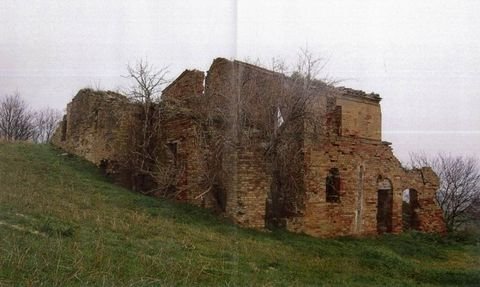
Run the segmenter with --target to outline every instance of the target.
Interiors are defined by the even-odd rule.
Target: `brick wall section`
[[[398,233],[403,231],[402,212],[402,196],[405,189],[412,188],[418,191],[418,198],[420,209],[416,210],[419,221],[419,230],[427,232],[444,232],[445,228],[441,210],[435,202],[434,198],[438,185],[438,179],[431,169],[427,168],[420,170],[406,171],[395,157],[388,143],[383,143],[378,139],[380,124],[379,98],[364,96],[359,99],[354,98],[348,102],[351,95],[336,97],[336,104],[330,107],[342,105],[342,127],[338,134],[331,133],[318,141],[306,139],[304,143],[305,159],[305,176],[306,194],[305,216],[287,218],[287,229],[316,236],[357,235],[377,234],[378,186],[380,180],[388,179],[392,186],[391,232]],[[339,168],[341,181],[340,203],[326,202],[326,179],[331,168]],[[375,113],[371,117],[366,115],[366,110]]]
[[[369,95],[360,93],[358,91],[352,92],[351,89],[340,89],[340,93],[338,93],[335,105],[341,107],[341,134],[345,136],[354,136],[377,140],[381,140],[381,114],[378,95],[372,94]]]
[[[181,178],[178,185],[176,187],[177,191],[176,198],[180,200],[189,202],[198,205],[202,205],[202,198],[198,196],[202,193],[201,186],[201,178],[204,169],[203,165],[202,148],[196,139],[197,133],[197,127],[193,124],[191,120],[185,119],[173,119],[162,124],[162,128],[166,135],[165,142],[158,143],[164,146],[166,144],[176,144],[177,154],[176,163],[179,167],[181,171]],[[173,164],[173,162],[166,162],[163,164]]]
[[[240,128],[241,111],[253,94],[259,93],[259,89],[265,89],[268,78],[262,73],[257,77],[251,75],[257,75],[258,67],[248,65],[244,66],[238,62],[232,62],[221,58],[215,60],[209,70],[206,80],[206,90],[205,94],[207,103],[212,111],[218,111],[219,115],[211,114],[213,118],[219,117],[222,128],[214,132],[221,132],[225,138],[223,150],[223,158],[222,165],[223,173],[222,184],[225,188],[226,196],[226,214],[239,224],[247,227],[260,228],[265,227],[266,200],[271,184],[271,175],[264,158],[263,150],[261,147],[262,139],[245,139],[244,134],[248,131]]]
[[[441,210],[434,200],[439,178],[428,168],[406,171],[395,157],[389,144],[381,141],[381,123],[380,96],[344,88],[336,88],[316,85],[311,92],[316,94],[318,100],[308,107],[324,118],[324,127],[315,133],[307,122],[300,122],[302,133],[297,143],[291,145],[292,159],[291,170],[273,170],[265,153],[267,137],[258,131],[269,129],[276,115],[275,104],[264,101],[279,93],[296,93],[296,86],[285,76],[249,64],[219,58],[214,60],[207,74],[196,70],[187,70],[164,90],[160,106],[162,131],[158,143],[158,164],[166,166],[175,164],[168,152],[169,144],[176,143],[176,163],[185,166],[176,187],[176,199],[201,206],[220,209],[237,223],[245,227],[263,228],[273,222],[280,223],[288,230],[318,236],[365,235],[378,233],[377,212],[388,208],[379,208],[379,188],[385,189],[385,183],[391,187],[391,214],[387,219],[389,232],[402,233],[402,192],[409,187],[418,191],[418,207],[415,211],[419,230],[427,232],[445,232]],[[137,107],[121,95],[110,92],[95,92],[91,90],[81,90],[68,106],[65,120],[54,136],[53,143],[71,153],[81,156],[98,165],[105,161],[111,162],[120,161],[125,157],[131,137],[135,137],[135,127],[138,121]],[[340,202],[326,202],[326,179],[331,168],[337,168],[340,175]],[[272,114],[251,110],[255,105],[272,109]],[[215,193],[206,183],[206,178],[215,176]],[[289,176],[295,177],[293,190],[284,180]],[[212,160],[215,156],[221,172],[214,173]]]
[[[192,97],[196,97],[201,96],[204,92],[204,88],[203,84],[205,76],[203,71],[196,70],[186,70],[176,79],[167,87],[163,90],[162,95],[162,100],[168,100],[174,98],[180,100],[187,100]]]
[[[243,148],[239,148],[231,151],[226,155],[226,161],[225,166],[231,173],[227,183],[227,199],[226,214],[230,217],[237,223],[243,226],[254,228],[265,228],[265,219],[267,195],[270,189],[271,176],[265,172],[267,168],[264,161],[258,160],[262,155],[262,150],[251,148],[247,149]]]
[[[73,99],[67,106],[67,113],[65,116],[60,128],[55,132],[52,143],[73,154],[78,155],[99,166],[103,163],[109,162],[112,163],[117,162],[125,155],[126,147],[129,141],[128,138],[131,134],[130,129],[132,124],[135,124],[132,119],[137,109],[136,106],[128,102],[127,98],[119,94],[112,92],[95,91],[88,89],[84,89],[79,91]]]
[[[290,227],[312,235],[321,236],[362,234],[377,234],[376,220],[377,200],[377,185],[379,177],[386,178],[392,181],[393,189],[393,204],[392,217],[393,233],[402,231],[401,222],[401,206],[403,190],[400,186],[403,170],[391,152],[390,148],[380,142],[375,143],[355,138],[339,138],[332,141],[306,147],[306,158],[307,172],[306,177],[307,199],[305,216],[302,227],[294,226]],[[326,179],[329,170],[334,167],[339,168],[341,180],[340,203],[331,203],[326,201]]]
[[[204,101],[204,72],[196,70],[186,70],[162,92],[163,109],[163,113],[161,125],[162,129],[162,138],[159,144],[163,146],[172,143],[176,144],[177,152],[177,159],[176,164],[181,166],[181,178],[176,188],[177,190],[176,199],[184,201],[201,206],[212,206],[211,198],[207,194],[203,195],[205,187],[202,183],[202,178],[206,171],[205,158],[206,148],[201,139],[201,127],[196,117],[200,116],[194,111],[199,108],[196,105]],[[172,164],[168,161],[163,164]]]
[[[412,188],[418,191],[418,200],[419,208],[416,210],[419,222],[419,230],[426,232],[438,232],[442,233],[446,232],[446,227],[443,218],[442,210],[439,207],[435,200],[435,195],[439,185],[439,180],[437,176],[430,167],[424,167],[420,169],[406,171],[407,176],[407,180],[403,182],[403,189]]]

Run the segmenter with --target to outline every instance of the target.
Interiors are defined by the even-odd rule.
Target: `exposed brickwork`
[[[77,153],[88,160],[95,162],[110,156],[112,152],[107,139],[112,138],[112,131],[116,129],[118,118],[118,112],[110,113],[111,105],[115,105],[122,102],[123,98],[119,95],[105,93],[97,93],[87,90],[81,90],[67,107],[67,113],[64,119],[62,131],[58,134],[58,138],[54,138],[54,143],[60,145],[68,151]],[[114,111],[118,111],[121,107],[121,103]],[[97,139],[97,135],[103,136]]]
[[[117,93],[111,92],[94,91],[89,89],[84,89],[79,91],[72,101],[67,106],[67,112],[59,128],[54,135],[52,139],[52,143],[70,153],[78,155],[99,166],[105,169],[107,173],[112,174],[117,173],[121,170],[120,163],[125,156],[132,135],[131,129],[136,123],[138,108],[136,105],[129,103],[126,97]],[[129,185],[129,179],[121,180],[124,184]]]
[[[340,138],[332,142],[310,146],[306,148],[307,173],[306,177],[307,187],[307,195],[306,214],[302,221],[302,227],[294,225],[299,219],[293,219],[289,229],[298,230],[312,235],[363,234],[377,234],[377,208],[378,184],[381,179],[387,179],[391,182],[393,199],[391,214],[392,232],[398,233],[402,231],[402,192],[408,188],[415,188],[421,195],[420,204],[422,208],[418,215],[425,223],[430,221],[430,226],[422,224],[419,229],[426,231],[443,231],[443,224],[439,209],[434,202],[434,192],[436,187],[419,181],[419,171],[406,172],[393,155],[390,147],[380,142],[372,142],[356,138]],[[339,168],[342,183],[339,203],[326,202],[325,189],[326,191],[325,180],[328,170],[333,167]],[[435,184],[439,179],[431,177]]]
[[[260,228],[273,225],[315,236],[361,235],[389,232],[398,233],[403,231],[402,208],[402,194],[405,189],[415,190],[417,195],[413,216],[416,229],[427,232],[445,232],[441,211],[434,199],[439,180],[431,169],[405,170],[395,157],[389,144],[381,141],[381,113],[379,96],[345,88],[334,88],[319,82],[309,88],[309,93],[314,94],[316,100],[308,105],[307,110],[323,118],[322,129],[317,131],[313,125],[302,119],[284,128],[284,132],[295,129],[295,141],[274,143],[286,153],[287,166],[278,167],[276,156],[268,152],[272,134],[258,132],[278,127],[277,116],[282,110],[265,101],[269,96],[284,93],[298,93],[300,87],[283,75],[241,62],[216,59],[206,75],[200,71],[186,71],[163,91],[160,118],[161,134],[158,141],[158,165],[176,167],[179,171],[179,180],[172,189],[176,199],[198,205],[219,210],[242,226]],[[97,164],[121,162],[129,142],[129,135],[139,122],[135,106],[121,95],[83,90],[69,104],[64,122],[55,135],[54,144]],[[327,189],[334,185],[335,194],[327,200]],[[256,105],[265,106],[260,112],[249,108]]]
[[[163,107],[161,127],[162,133],[162,141],[159,145],[174,144],[176,149],[176,155],[175,164],[180,168],[180,180],[176,187],[176,198],[180,200],[189,202],[198,205],[205,205],[202,187],[202,177],[206,168],[203,161],[203,156],[205,149],[199,137],[200,133],[200,127],[194,117],[194,110],[198,102],[198,98],[202,96],[204,91],[203,83],[204,79],[204,73],[196,70],[190,71],[188,70],[183,73],[163,91]],[[171,161],[165,164],[174,164]],[[207,202],[207,206],[212,205]]]
[[[206,80],[205,103],[211,113],[209,118],[222,122],[219,129],[212,132],[212,139],[222,139],[222,152],[221,175],[219,179],[226,195],[226,202],[225,213],[236,222],[244,226],[256,228],[265,228],[266,201],[271,185],[271,175],[264,157],[264,150],[261,144],[265,141],[255,134],[255,127],[242,128],[244,124],[240,111],[244,109],[249,105],[248,101],[253,100],[252,95],[267,91],[269,86],[279,88],[267,71],[251,65],[244,65],[239,62],[232,62],[225,59],[216,59],[209,70]],[[249,115],[253,118],[257,115]]]
[[[380,98],[374,94],[367,95],[357,91],[353,91],[350,89],[340,89],[340,92],[336,99],[336,107],[341,107],[341,136],[353,136],[379,140],[381,140],[381,118],[380,107],[378,101]]]

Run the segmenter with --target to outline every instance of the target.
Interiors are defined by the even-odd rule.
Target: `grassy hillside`
[[[64,156],[49,146],[24,144],[0,144],[0,286],[110,286],[211,285],[232,286],[236,285],[299,286],[309,285],[372,286],[448,285],[453,286],[480,285],[480,247],[475,238],[463,236],[444,237],[414,233],[397,236],[357,239],[353,238],[319,239],[279,231],[267,232],[240,229],[202,209],[136,194],[111,184],[91,165],[78,159]]]

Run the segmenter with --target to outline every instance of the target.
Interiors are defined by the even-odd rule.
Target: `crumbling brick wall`
[[[174,195],[176,199],[203,206],[212,207],[213,201],[208,195],[204,193],[204,179],[206,171],[205,161],[206,147],[203,140],[201,114],[198,107],[204,102],[204,73],[197,70],[186,70],[162,92],[162,108],[161,131],[162,137],[159,143],[169,155],[171,159],[159,164],[171,165],[175,165],[178,170],[179,180],[175,187]]]
[[[379,96],[345,88],[335,88],[316,81],[306,89],[292,78],[248,64],[219,58],[215,59],[206,75],[200,71],[188,69],[163,91],[162,102],[154,108],[159,110],[160,132],[156,146],[156,161],[152,166],[152,173],[171,168],[175,171],[175,179],[157,195],[174,197],[178,200],[218,210],[242,226],[257,228],[269,226],[283,226],[288,230],[318,236],[359,235],[389,232],[397,233],[403,231],[402,205],[403,191],[413,189],[415,203],[411,209],[414,229],[429,232],[445,232],[441,211],[434,199],[439,180],[430,168],[406,171],[395,157],[389,143],[381,142],[381,113]],[[115,93],[81,90],[68,106],[66,115],[61,127],[56,132],[53,143],[69,152],[79,155],[100,166],[128,177],[128,170],[119,168],[128,157],[137,127],[141,120],[139,107],[129,102],[125,97]],[[296,96],[307,93],[315,98],[303,111],[321,119],[316,125],[300,116],[281,128],[278,118],[286,104],[275,102],[275,95],[290,93]],[[272,141],[276,129],[287,134],[288,141]],[[162,178],[153,176],[159,188]],[[283,151],[281,160],[278,151]]]
[[[439,186],[439,180],[437,176],[430,167],[423,167],[423,168],[404,171],[407,176],[402,186],[403,190],[414,189],[417,193],[417,202],[413,207],[417,222],[416,228],[421,231],[428,232],[446,232],[446,227],[443,218],[442,212],[435,200],[435,196]]]
[[[208,116],[218,128],[211,132],[210,146],[220,150],[222,155],[219,178],[225,194],[225,213],[235,221],[242,225],[250,227],[261,228],[265,227],[266,201],[271,183],[271,174],[267,164],[262,146],[264,140],[256,124],[264,121],[260,121],[255,118],[259,114],[248,113],[255,95],[266,91],[267,86],[274,86],[269,77],[265,77],[265,73],[259,73],[257,67],[230,61],[221,58],[215,60],[208,72],[206,80],[206,89],[205,94],[207,107],[210,112]],[[213,142],[221,142],[219,146]]]
[[[417,190],[419,206],[415,215],[420,222],[416,229],[429,232],[444,232],[445,228],[440,209],[433,198],[438,185],[438,179],[430,168],[419,171],[406,171],[395,157],[389,144],[381,141],[381,130],[379,96],[357,93],[351,94],[351,90],[340,89],[334,97],[335,104],[324,107],[332,110],[325,113],[341,113],[341,122],[329,121],[330,125],[341,125],[341,127],[330,127],[326,130],[337,132],[328,133],[319,140],[304,140],[306,179],[306,199],[304,215],[287,218],[287,229],[298,232],[302,232],[316,236],[351,235],[356,234],[376,234],[386,232],[398,233],[403,231],[402,211],[403,191],[410,188]],[[338,200],[328,200],[327,192],[329,172],[333,168],[337,169],[339,180]],[[383,191],[385,183],[390,187]],[[385,194],[389,194],[387,199],[384,198]]]
[[[138,110],[136,106],[128,101],[126,97],[117,93],[109,91],[96,91],[89,89],[81,89],[67,106],[67,112],[62,122],[52,138],[52,143],[70,153],[78,155],[104,169],[106,173],[117,175],[122,168],[121,164],[128,151],[128,145],[130,141],[132,125],[136,124],[135,120]],[[129,179],[119,179],[120,182],[129,185]]]
[[[340,133],[343,136],[353,136],[381,141],[381,115],[379,101],[380,99],[378,95],[374,94],[365,94],[364,92],[341,87],[343,88],[337,88],[336,104],[336,108],[340,110],[341,114]]]

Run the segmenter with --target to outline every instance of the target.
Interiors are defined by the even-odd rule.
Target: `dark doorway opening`
[[[419,230],[419,225],[418,211],[419,207],[418,198],[418,192],[414,189],[410,188],[403,191],[402,200],[403,198],[402,205],[402,222],[404,231],[413,230]]]
[[[377,201],[377,230],[378,234],[388,233],[392,233],[392,216],[393,200],[393,196],[392,185],[388,179],[383,179],[378,182]]]
[[[340,201],[340,197],[341,181],[340,174],[338,168],[331,168],[327,177],[326,178],[326,201],[328,202],[332,202],[339,203]]]

